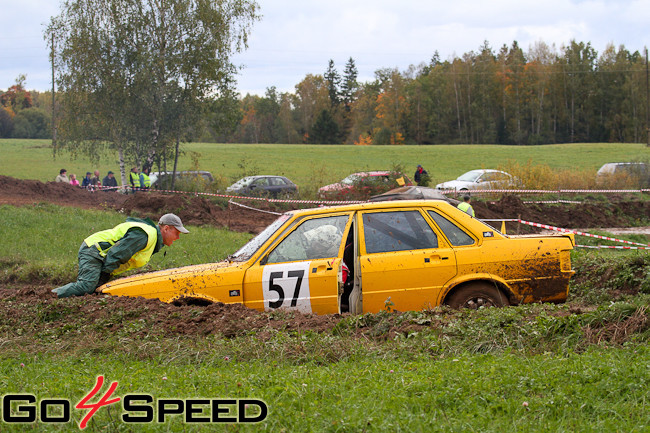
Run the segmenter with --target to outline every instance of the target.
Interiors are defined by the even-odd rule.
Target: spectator
[[[424,170],[422,166],[418,164],[414,175],[414,179],[417,185],[420,186],[428,186],[429,180],[428,171]]]
[[[473,217],[475,217],[475,213],[472,206],[470,204],[471,197],[469,195],[465,195],[463,198],[463,202],[457,205],[458,209],[459,209]]]
[[[66,169],[62,169],[61,168],[60,173],[55,179],[55,182],[61,182],[70,183],[67,175],[67,171]]]
[[[139,175],[138,173],[139,169],[137,166],[133,166],[131,170],[129,178],[130,185],[132,189],[134,192],[138,190],[140,186],[140,182]]]
[[[139,176],[140,184],[141,189],[149,189],[151,184],[150,177],[149,178],[150,169],[149,167],[145,167],[142,171]]]
[[[105,188],[111,188],[108,190],[115,191],[117,186],[117,181],[112,171],[108,171],[108,172],[107,176],[103,179],[102,183],[102,187]]]
[[[69,183],[72,185],[76,186],[80,186],[80,184],[78,180],[77,181],[76,176],[75,174],[71,174]]]
[[[96,188],[97,188],[101,187],[102,183],[100,177],[100,172],[97,170],[94,171],[94,175],[91,179],[91,185]]]
[[[89,188],[91,185],[91,172],[87,172],[86,175],[82,181],[81,186],[81,187],[85,188]]]

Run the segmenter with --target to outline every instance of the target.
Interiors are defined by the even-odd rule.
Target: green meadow
[[[417,165],[421,164],[427,169],[434,183],[450,180],[471,169],[505,167],[508,163],[546,165],[555,170],[566,170],[592,177],[601,165],[608,162],[650,161],[650,147],[636,143],[586,143],[532,146],[476,145],[388,146],[301,145],[189,143],[183,145],[183,154],[179,160],[179,170],[198,169],[211,171],[215,176],[227,183],[249,174],[273,174],[286,175],[301,187],[333,183],[354,172],[372,170],[385,170],[400,166],[406,175],[412,175]],[[82,178],[87,171],[100,170],[103,177],[109,169],[117,173],[119,167],[116,154],[104,153],[97,164],[82,155],[74,158],[66,152],[53,156],[50,140],[29,140],[1,139],[0,144],[2,159],[0,174],[23,179],[36,179],[44,182],[54,180],[60,168],[64,168]],[[198,167],[192,162],[198,160]]]

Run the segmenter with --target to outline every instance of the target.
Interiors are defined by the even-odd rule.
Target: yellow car
[[[507,236],[445,202],[436,200],[418,200],[369,203],[291,211],[284,214],[224,262],[190,266],[136,275],[112,281],[97,289],[101,293],[120,296],[139,296],[172,302],[186,298],[207,302],[240,303],[257,310],[293,309],[306,313],[326,314],[348,312],[355,313],[376,312],[387,308],[401,311],[426,309],[443,304],[458,307],[502,306],[541,301],[562,302],[566,300],[570,278],[573,274],[569,257],[574,244],[573,234]]]

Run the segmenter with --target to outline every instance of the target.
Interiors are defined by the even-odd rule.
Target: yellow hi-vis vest
[[[457,208],[465,212],[474,217],[475,215],[472,207],[469,203],[465,202],[461,202],[457,207],[459,207]]]
[[[130,184],[136,188],[140,187],[140,181],[139,174],[137,173],[130,172]]]
[[[146,223],[132,222],[127,222],[120,224],[113,228],[95,233],[85,239],[84,241],[88,247],[96,246],[101,256],[105,257],[109,249],[126,234],[128,230],[134,227],[138,227],[143,229],[148,237],[147,245],[144,249],[139,251],[132,256],[129,261],[123,264],[112,272],[113,276],[135,268],[141,267],[148,263],[153,253],[157,240],[157,229]],[[102,250],[99,244],[101,242],[106,242],[112,244],[109,248]]]
[[[140,174],[141,178],[141,187],[149,188],[151,184],[150,178],[147,174],[143,173]]]

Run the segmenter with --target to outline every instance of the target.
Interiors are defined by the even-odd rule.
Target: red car
[[[349,175],[340,182],[324,186],[319,189],[319,197],[333,199],[363,199],[368,198],[373,195],[380,194],[389,190],[402,186],[408,186],[413,185],[412,181],[405,175],[399,172],[385,171],[372,171],[368,172],[360,172]]]

